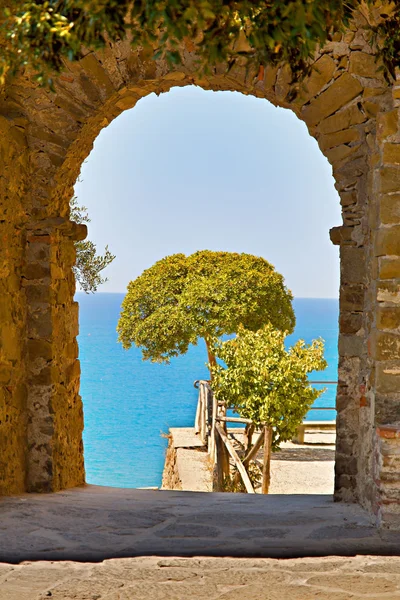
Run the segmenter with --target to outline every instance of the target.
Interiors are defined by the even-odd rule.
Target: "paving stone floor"
[[[319,558],[282,559],[184,558],[174,558],[146,557],[108,560],[100,563],[50,562],[25,563],[17,566],[0,564],[0,600],[107,600],[362,600],[400,600],[400,557],[357,556],[352,558],[335,557]]]
[[[0,498],[0,561],[10,563],[32,560],[65,560],[94,562],[110,558],[143,556],[147,555],[172,556],[289,557],[369,554],[400,554],[400,531],[377,530],[368,515],[357,505],[334,503],[330,495],[260,495],[143,490],[108,488],[89,485],[53,494],[31,494],[10,498]]]

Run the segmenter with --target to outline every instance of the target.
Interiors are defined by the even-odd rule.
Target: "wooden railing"
[[[251,420],[238,417],[227,416],[225,404],[217,402],[208,381],[200,380],[195,382],[195,387],[199,389],[198,401],[195,422],[195,431],[207,448],[214,471],[213,491],[225,491],[227,482],[231,480],[231,460],[236,470],[236,484],[239,476],[247,493],[256,493],[247,471],[250,462],[255,459],[260,449],[264,446],[262,489],[263,493],[268,493],[269,481],[272,432],[269,427],[263,427],[257,438],[256,442],[252,445],[252,437],[254,433],[254,427]],[[242,461],[228,436],[227,427],[228,422],[244,424],[248,427],[247,438],[247,451]]]
[[[199,391],[195,422],[195,430],[208,452],[213,469],[213,491],[225,491],[228,481],[232,481],[231,476],[231,461],[236,469],[234,481],[241,479],[247,493],[255,493],[254,487],[248,474],[249,463],[256,458],[262,447],[264,448],[262,474],[262,493],[268,493],[270,478],[270,467],[272,432],[271,428],[266,426],[262,427],[258,434],[256,441],[252,444],[252,438],[255,433],[251,420],[238,417],[227,416],[225,404],[217,402],[212,391],[209,382],[205,380],[197,380],[194,384]],[[244,458],[240,458],[228,435],[227,426],[228,422],[235,423],[240,423],[246,426],[247,447]],[[309,381],[313,384],[337,384],[337,381]],[[317,407],[309,410],[335,410],[334,407]],[[312,422],[304,422],[303,424],[312,424]]]

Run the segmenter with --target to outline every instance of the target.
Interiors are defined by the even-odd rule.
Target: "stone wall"
[[[173,435],[169,434],[168,439],[168,446],[166,452],[162,478],[162,484],[161,489],[170,490],[181,490],[182,486],[177,465],[177,451],[174,445]]]
[[[379,426],[376,431],[378,442],[376,448],[376,461],[375,482],[378,491],[376,504],[374,508],[378,518],[378,522],[383,524],[388,527],[392,525],[398,526],[400,515],[400,426],[397,425]]]
[[[0,116],[0,155],[2,163],[0,182],[0,495],[8,495],[25,491],[27,438],[26,383],[26,299],[21,283],[24,276],[24,254],[26,239],[26,215],[24,203],[28,188],[27,168],[29,157],[24,130],[17,121]]]
[[[73,301],[74,281],[71,269],[74,261],[73,241],[84,237],[85,229],[69,222],[69,203],[80,168],[101,129],[147,94],[167,92],[172,86],[195,84],[210,90],[233,90],[263,98],[294,112],[306,125],[332,167],[342,206],[343,224],[330,230],[333,243],[340,245],[341,268],[339,361],[337,407],[336,499],[356,500],[372,510],[377,508],[381,492],[375,474],[380,445],[375,428],[400,421],[400,292],[400,228],[399,87],[386,82],[368,42],[368,24],[360,14],[343,35],[339,35],[316,55],[311,76],[299,86],[292,85],[288,67],[252,71],[238,64],[228,72],[223,64],[201,78],[196,72],[194,55],[186,50],[184,64],[175,71],[141,51],[133,51],[127,41],[110,44],[101,53],[86,52],[80,62],[66,65],[65,71],[55,80],[55,92],[35,86],[24,72],[9,82],[0,99],[1,154],[3,165],[0,181],[0,216],[1,240],[0,283],[4,300],[0,308],[1,341],[0,354],[1,414],[0,436],[1,493],[23,490],[52,491],[83,483],[82,406],[79,394],[79,367],[77,344],[77,306]]]

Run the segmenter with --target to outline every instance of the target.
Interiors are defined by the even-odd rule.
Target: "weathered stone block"
[[[400,419],[400,403],[396,400],[379,396],[379,394],[396,394],[400,393],[400,364],[397,366],[378,362],[376,374],[376,390],[377,394],[375,398],[375,408],[376,418],[378,423],[391,423]]]
[[[53,376],[54,374],[54,370],[51,366],[47,366],[36,373],[31,374],[29,381],[30,386],[34,385],[39,386],[48,386],[55,382]]]
[[[299,95],[294,104],[304,104],[319,93],[324,86],[331,80],[336,69],[336,62],[327,54],[325,54],[315,62],[310,77],[305,80],[301,87]]]
[[[335,245],[340,245],[348,243],[352,243],[352,236],[354,229],[353,227],[343,226],[337,226],[339,227],[334,227],[330,229],[329,233],[331,241]]]
[[[387,332],[378,331],[376,335],[376,350],[375,357],[378,361],[393,360],[400,360],[400,334],[389,333]]]
[[[353,105],[340,111],[333,115],[323,120],[318,126],[318,131],[321,133],[326,134],[340,131],[349,128],[353,125],[364,123],[367,119],[366,115],[360,111],[357,105]]]
[[[377,294],[377,298],[378,302],[384,302],[396,304],[400,304],[400,284],[396,282],[386,281],[379,281],[378,284]]]
[[[392,438],[388,440],[384,438],[380,437],[380,449],[382,456],[400,456],[400,438]]]
[[[27,325],[27,332],[28,336],[33,338],[52,339],[53,329],[51,318],[51,310],[49,307],[46,311],[42,312],[28,312]]]
[[[378,58],[375,55],[369,54],[363,52],[355,51],[350,53],[350,57],[349,72],[358,75],[362,77],[379,79],[383,79],[383,74],[382,70],[378,71],[380,64],[376,59]]]
[[[345,334],[355,334],[361,329],[362,325],[363,315],[359,313],[341,312],[339,320],[339,325],[340,333]]]
[[[366,351],[364,339],[363,337],[354,335],[341,335],[339,338],[339,352],[342,356],[346,356],[357,357],[362,356]],[[399,355],[400,353],[400,340],[399,342]]]
[[[114,87],[107,73],[102,66],[93,53],[89,53],[81,59],[80,63],[85,70],[91,74],[91,75],[101,87],[104,91],[106,96],[108,96],[114,92]]]
[[[23,342],[21,338],[19,333],[18,328],[15,324],[9,323],[1,325],[0,330],[0,350],[5,358],[9,360],[18,360],[21,356],[23,348]]]
[[[341,267],[341,272],[343,279],[347,284],[356,284],[365,283],[366,279],[366,260],[364,248],[346,247],[340,247]]]
[[[27,344],[29,356],[32,361],[38,358],[42,358],[45,360],[51,360],[53,355],[53,346],[51,342],[41,339],[29,339]]]
[[[48,304],[51,302],[51,298],[52,292],[48,285],[43,285],[37,284],[39,285],[26,285],[25,287],[27,300],[31,304],[35,303]]]
[[[364,307],[365,287],[360,284],[355,285],[351,285],[341,286],[340,291],[340,305],[342,311],[362,311]]]
[[[380,110],[380,105],[378,102],[368,101],[364,101],[363,104],[363,108],[364,112],[368,115],[369,118],[373,118],[377,115]]]
[[[392,167],[384,167],[379,171],[380,183],[380,191],[384,193],[393,192],[400,192],[400,168]]]
[[[264,83],[266,90],[268,90],[274,88],[276,80],[278,69],[277,67],[273,66],[267,66],[265,69],[265,76]]]
[[[340,145],[334,148],[325,151],[324,153],[330,163],[334,163],[342,160],[352,155],[357,151],[359,147],[357,146]]]
[[[290,90],[290,85],[292,78],[292,73],[289,65],[285,64],[278,70],[277,77],[275,84],[275,94],[278,101],[283,102],[285,101]]]
[[[24,271],[24,275],[26,279],[31,280],[37,280],[45,278],[50,276],[50,267],[47,265],[43,265],[39,263],[31,263],[26,266]]]
[[[390,194],[382,194],[380,200],[380,219],[383,224],[400,224],[400,193],[392,193]]]
[[[59,284],[59,289],[58,289],[56,298],[57,300],[57,304],[66,304],[71,298],[70,286],[69,286],[67,281],[63,280],[61,280]]]
[[[381,425],[376,428],[376,432],[378,437],[387,440],[400,439],[400,427],[397,425],[385,424],[387,425]]]
[[[383,471],[387,473],[395,473],[400,476],[400,456],[393,454],[389,455],[383,457],[382,465],[383,467]],[[400,498],[400,489],[397,489],[397,494],[399,494],[399,500]],[[399,482],[400,481],[400,477],[398,477]],[[381,478],[384,480],[384,477]]]
[[[400,279],[400,258],[395,258],[381,257],[379,260],[379,279]]]
[[[363,93],[363,97],[366,98],[376,97],[382,95],[388,91],[386,87],[365,87]]]
[[[376,241],[376,248],[375,252],[376,256],[382,256],[386,255],[393,256],[400,256],[400,225],[386,228],[382,228],[377,232]]]
[[[67,240],[63,245],[63,249],[62,256],[66,269],[67,268],[74,265],[76,261],[76,249],[75,244],[71,241]]]
[[[49,260],[50,254],[50,249],[49,244],[45,244],[40,242],[32,242],[27,244],[27,259],[28,263],[32,263]]]
[[[348,475],[356,475],[358,470],[357,463],[357,457],[351,457],[339,455],[336,455],[335,468],[340,472],[344,472]]]
[[[349,128],[336,132],[328,134],[322,135],[319,137],[318,142],[320,147],[322,151],[344,144],[350,144],[348,143],[359,141],[360,137],[360,132],[355,128]]]
[[[358,80],[347,73],[344,73],[324,92],[314,100],[310,104],[302,110],[302,117],[309,126],[316,125],[324,119],[337,111],[359,95],[362,91],[362,87]]]
[[[379,306],[377,312],[377,328],[384,330],[386,329],[391,330],[398,329],[400,326],[400,307],[385,307]]]
[[[383,162],[386,164],[393,164],[400,165],[400,144],[396,144],[387,142],[384,146],[383,151]]]
[[[389,137],[397,133],[398,129],[399,119],[399,113],[397,109],[395,109],[384,113],[380,113],[377,117],[376,124],[377,122],[377,136],[379,140],[384,140]]]
[[[80,362],[79,360],[75,360],[65,371],[66,375],[66,380],[69,382],[79,377],[81,372],[80,367]]]
[[[356,204],[358,200],[358,196],[356,190],[345,192],[347,191],[341,191],[340,194],[340,200],[342,207],[347,207],[352,206]]]
[[[1,364],[0,362],[0,384],[6,384],[10,383],[12,376],[12,368],[11,364]]]
[[[123,96],[117,101],[115,105],[122,111],[124,111],[133,108],[137,102],[140,98],[140,97],[135,94],[129,93],[127,93],[127,94]]]
[[[78,344],[76,340],[74,340],[65,346],[65,354],[66,358],[71,359],[75,359],[78,357],[79,351]]]

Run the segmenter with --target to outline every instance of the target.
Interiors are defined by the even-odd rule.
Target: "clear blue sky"
[[[109,279],[98,291],[125,292],[128,283],[156,261],[169,254],[180,252],[188,254],[200,249],[222,250],[251,253],[265,257],[284,275],[287,284],[296,297],[338,297],[339,265],[338,250],[329,241],[329,228],[341,223],[339,198],[335,190],[330,166],[303,124],[291,111],[277,108],[265,100],[230,92],[208,92],[191,86],[172,90],[158,97],[153,94],[139,101],[136,107],[122,114],[100,133],[92,152],[83,166],[80,180],[75,187],[79,203],[87,206],[92,220],[89,226],[89,238],[97,244],[100,252],[107,243],[117,258],[105,272]]]

